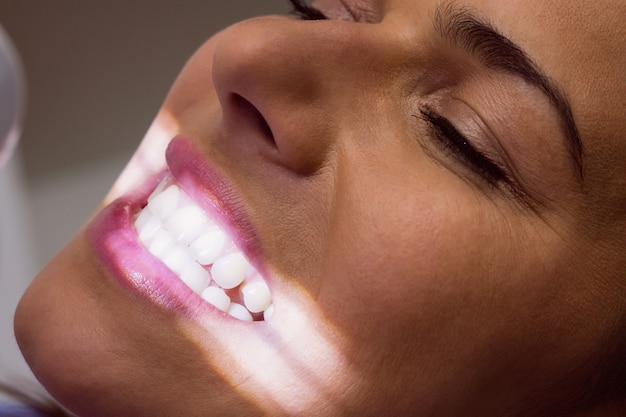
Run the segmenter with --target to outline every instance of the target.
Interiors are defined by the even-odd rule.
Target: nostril
[[[254,105],[239,94],[233,93],[233,104],[238,113],[242,116],[242,120],[246,123],[251,124],[255,131],[259,133],[262,137],[265,140],[273,146],[276,147],[277,145],[274,139],[274,136],[269,125],[266,120],[260,112]]]

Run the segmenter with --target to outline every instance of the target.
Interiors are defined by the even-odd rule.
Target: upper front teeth
[[[199,207],[194,205],[189,205],[173,212],[165,221],[164,227],[171,232],[174,238],[184,244],[188,245],[196,240],[204,230],[203,226],[207,224],[208,222],[205,215]]]
[[[211,264],[217,260],[225,245],[227,240],[227,236],[222,230],[215,226],[214,228],[203,234],[194,240],[189,246],[190,251],[194,259],[199,263],[205,265]]]
[[[272,301],[269,289],[258,273],[224,230],[209,218],[178,185],[174,184],[170,178],[166,178],[149,197],[147,206],[140,212],[135,221],[139,241],[143,243],[151,253],[165,264],[184,282],[195,292],[217,308],[241,320],[252,320],[252,313],[265,312],[264,316],[267,320],[271,314]],[[232,301],[223,289],[229,290],[239,286],[243,305]]]

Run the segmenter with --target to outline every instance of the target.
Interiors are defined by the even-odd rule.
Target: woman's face
[[[586,379],[603,374],[591,363],[607,351],[624,321],[626,220],[626,127],[624,69],[626,65],[626,3],[613,1],[508,1],[320,0],[316,4],[331,20],[307,21],[283,17],[258,18],[234,25],[207,41],[184,67],[141,147],[107,198],[108,204],[34,280],[16,312],[16,331],[25,356],[40,380],[62,403],[80,415],[184,416],[277,414],[306,415],[406,415],[410,410],[424,416],[473,415],[535,415],[547,401],[554,413],[575,408]],[[214,251],[212,244],[193,244],[198,234],[234,241],[218,260],[195,261],[194,254]],[[224,297],[249,307],[237,318],[221,311],[231,308]],[[168,188],[160,187],[146,210],[146,199],[163,177]],[[168,199],[183,189],[183,203]],[[253,309],[254,323],[242,319]]]

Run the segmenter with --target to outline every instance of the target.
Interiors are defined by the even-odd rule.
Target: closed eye
[[[428,124],[431,137],[443,150],[463,162],[466,166],[486,180],[492,186],[504,181],[510,184],[510,179],[506,172],[500,165],[484,154],[476,149],[466,137],[458,131],[452,123],[444,117],[429,109],[422,109],[419,116]]]

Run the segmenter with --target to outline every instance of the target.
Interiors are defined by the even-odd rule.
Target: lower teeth
[[[156,257],[166,265],[190,288],[213,306],[242,321],[251,321],[255,318],[268,321],[273,311],[272,301],[269,289],[256,270],[249,263],[224,230],[211,220],[171,178],[167,176],[148,199],[148,205],[136,216],[135,223],[139,241]],[[238,297],[242,299],[241,303],[231,301],[231,297]],[[231,290],[229,296],[225,290]]]

